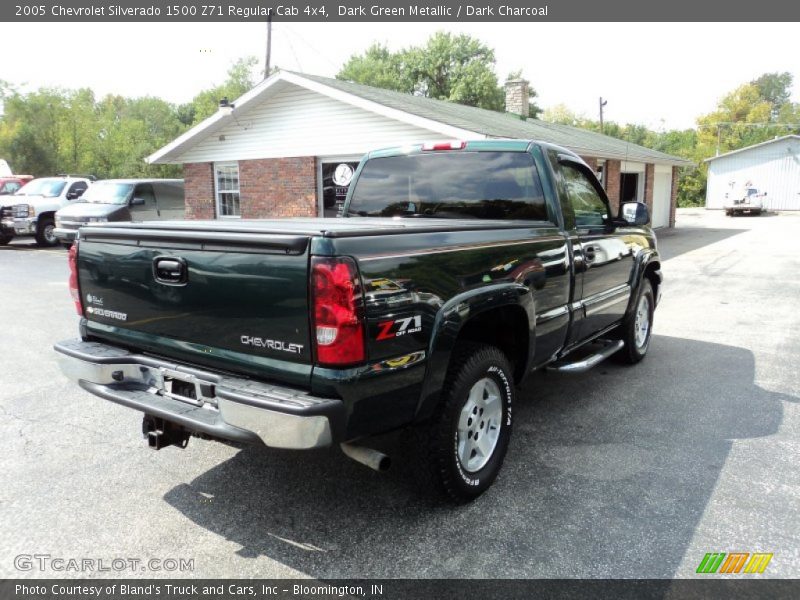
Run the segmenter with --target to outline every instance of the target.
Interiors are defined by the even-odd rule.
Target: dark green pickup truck
[[[645,357],[661,286],[660,263],[645,204],[623,204],[619,217],[611,214],[607,197],[591,169],[574,153],[545,143],[510,140],[438,143],[373,152],[361,160],[340,219],[311,219],[126,223],[83,227],[70,253],[70,287],[80,319],[80,339],[55,344],[64,372],[89,393],[144,412],[143,432],[152,447],[185,446],[190,436],[299,449],[339,444],[347,455],[378,470],[388,466],[388,457],[361,444],[367,436],[413,425],[421,433],[433,473],[451,497],[464,502],[487,490],[500,470],[511,435],[515,389],[531,371],[545,367],[565,372],[585,370],[613,354],[632,364]]]

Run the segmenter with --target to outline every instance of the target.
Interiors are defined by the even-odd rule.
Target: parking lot
[[[77,318],[67,290],[66,250],[36,248],[25,238],[0,249],[0,469],[4,475],[0,493],[0,577],[86,577],[93,574],[16,569],[14,558],[23,553],[69,558],[194,559],[194,572],[122,571],[119,576],[270,577],[427,577],[448,578],[619,577],[663,578],[692,576],[706,552],[765,552],[775,554],[763,576],[800,578],[800,472],[796,464],[800,449],[800,300],[799,214],[728,218],[719,212],[679,210],[678,228],[659,237],[665,283],[648,358],[635,368],[606,363],[583,375],[537,374],[524,386],[515,409],[515,430],[504,468],[494,487],[471,505],[455,507],[434,501],[416,488],[414,455],[405,436],[395,434],[377,442],[393,454],[394,469],[380,475],[344,457],[338,449],[302,453],[256,448],[241,449],[193,439],[186,450],[148,451],[140,433],[141,414],[92,397],[60,375],[51,346],[56,341],[77,336]]]

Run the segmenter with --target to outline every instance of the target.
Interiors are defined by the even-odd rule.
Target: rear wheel
[[[633,309],[620,326],[620,336],[626,345],[618,352],[614,356],[622,362],[629,364],[635,364],[642,360],[646,355],[651,337],[655,303],[652,285],[646,277],[640,285],[639,292]]]
[[[426,456],[436,481],[442,490],[455,502],[467,502],[477,497],[490,487],[501,469],[510,439],[512,427],[511,410],[514,394],[512,370],[505,355],[496,347],[471,343],[462,345],[456,352],[445,383],[442,403],[426,433],[427,441]]]
[[[53,217],[46,217],[39,220],[37,225],[37,229],[35,237],[37,244],[44,247],[52,247],[58,245],[59,241],[54,232],[55,228]]]

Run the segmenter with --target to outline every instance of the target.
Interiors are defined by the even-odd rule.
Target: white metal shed
[[[706,209],[724,209],[726,195],[736,188],[749,184],[767,194],[764,200],[764,206],[769,210],[800,210],[800,135],[788,135],[708,159],[708,176],[706,200]]]

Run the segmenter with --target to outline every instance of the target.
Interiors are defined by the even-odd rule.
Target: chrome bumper
[[[59,240],[72,242],[76,239],[77,229],[72,229],[55,227],[54,234]]]
[[[117,347],[97,342],[85,342],[79,339],[60,342],[54,346],[62,372],[84,389],[105,399],[177,424],[190,431],[237,442],[262,442],[271,448],[306,449],[330,446],[339,424],[343,421],[344,407],[340,400],[315,397],[305,392],[232,376],[223,375],[191,366],[133,353]],[[195,386],[195,399],[171,393],[171,381],[180,381]]]
[[[3,220],[3,226],[10,229],[13,229],[17,235],[27,235],[36,233],[37,219],[28,217],[29,218],[16,218]]]

